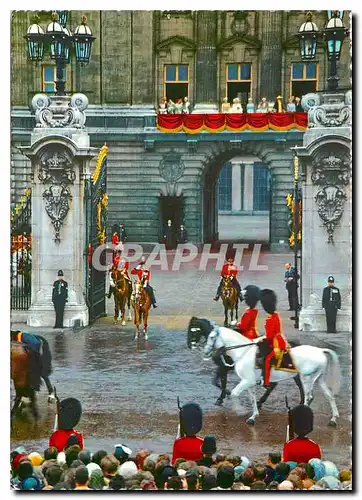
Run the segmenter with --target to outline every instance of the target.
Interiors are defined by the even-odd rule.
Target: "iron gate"
[[[29,309],[31,302],[31,265],[32,261],[31,246],[32,241],[31,234],[31,191],[28,187],[24,193],[19,202],[11,212],[11,242],[10,265],[10,273],[11,281],[10,285],[11,291],[11,310],[25,310]]]
[[[89,310],[89,321],[93,322],[100,317],[106,315],[106,298],[105,300],[106,272],[100,267],[106,265],[106,250],[97,248],[106,243],[107,212],[108,200],[106,189],[106,176],[108,147],[105,144],[101,149],[98,157],[95,170],[91,179],[85,179],[86,240],[87,244],[86,255],[86,268],[87,266],[86,279],[87,303]]]

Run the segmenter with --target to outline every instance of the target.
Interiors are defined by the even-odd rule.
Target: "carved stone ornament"
[[[45,202],[45,209],[47,213],[51,220],[55,230],[55,242],[60,243],[60,230],[66,216],[69,210],[69,201],[72,197],[69,189],[65,185],[61,184],[50,185],[44,192],[43,195]]]
[[[248,11],[236,11],[234,14],[232,23],[231,24],[230,28],[233,35],[245,35],[249,32],[250,26],[247,20],[248,15]]]
[[[174,151],[171,151],[164,155],[160,163],[159,168],[160,175],[166,182],[168,195],[173,195],[176,191],[176,183],[182,176],[185,170],[185,166],[180,154]]]
[[[48,96],[45,94],[36,94],[32,100],[32,106],[35,111],[36,128],[62,128],[66,127],[79,129],[83,129],[85,126],[86,117],[84,111],[88,106],[88,99],[84,94],[78,93],[71,96]]]
[[[328,243],[334,243],[333,238],[334,231],[343,214],[344,204],[347,199],[347,197],[343,191],[337,186],[333,185],[329,185],[319,190],[315,196],[315,200],[318,206],[318,213],[328,233]]]
[[[323,102],[321,104],[321,98],[318,94],[310,93],[303,96],[301,103],[304,110],[308,112],[308,127],[310,128],[350,126],[352,121],[352,95],[350,91],[345,94],[334,94],[336,95],[326,94],[322,95]]]
[[[350,162],[345,159],[339,158],[331,154],[330,156],[323,158],[319,161],[314,163],[314,168],[311,177],[313,184],[318,185],[329,185],[327,184],[336,185],[348,185],[350,177]]]
[[[45,184],[50,182],[55,183],[59,183],[63,182],[68,183],[74,183],[76,175],[73,169],[71,159],[64,152],[55,150],[48,150],[40,157],[39,162],[40,167],[38,176],[39,180]]]

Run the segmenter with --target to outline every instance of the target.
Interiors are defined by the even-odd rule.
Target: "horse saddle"
[[[278,357],[274,356],[271,360],[270,367],[276,370],[286,371],[291,372],[297,372],[297,369],[291,355],[289,350],[283,350]],[[264,365],[264,357],[257,356],[256,361],[256,368],[262,369]]]

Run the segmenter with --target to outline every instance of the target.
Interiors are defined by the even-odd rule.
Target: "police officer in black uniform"
[[[338,288],[334,286],[334,277],[329,275],[328,280],[328,286],[324,288],[323,293],[322,304],[322,308],[325,309],[327,325],[327,333],[336,333],[336,324],[337,310],[341,308],[341,297],[340,292]]]
[[[124,224],[121,223],[119,226],[119,238],[122,243],[124,243],[126,242],[128,238]]]
[[[64,275],[63,271],[59,269],[58,274],[58,279],[53,283],[52,300],[55,310],[56,316],[56,320],[54,328],[63,328],[63,321],[65,305],[68,300],[68,283],[63,279]]]

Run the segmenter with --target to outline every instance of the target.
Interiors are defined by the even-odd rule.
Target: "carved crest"
[[[319,161],[314,163],[314,167],[311,178],[314,185],[319,185],[335,184],[340,185],[348,185],[349,181],[350,175],[349,161],[335,156],[331,154],[330,156],[323,158]]]
[[[69,210],[69,201],[72,197],[69,189],[65,186],[61,184],[50,185],[44,192],[43,195],[45,202],[45,209],[47,213],[51,220],[55,230],[55,242],[60,242],[60,230],[66,216]]]
[[[231,24],[230,28],[233,35],[244,35],[248,33],[250,27],[248,21],[247,22],[248,12],[246,11],[236,11],[234,14],[232,23]]]
[[[159,168],[160,175],[166,182],[168,195],[174,195],[176,191],[176,183],[182,176],[184,172],[185,168],[184,161],[183,163],[181,155],[175,151],[171,151],[164,155],[160,163]]]
[[[336,226],[343,214],[344,208],[344,204],[347,198],[344,192],[337,186],[333,185],[329,185],[319,190],[315,196],[315,200],[318,206],[318,213],[328,233],[328,243],[334,243],[333,238],[334,231]]]
[[[50,182],[55,183],[65,182],[66,183],[73,183],[76,177],[75,173],[72,169],[72,164],[70,158],[65,153],[58,151],[47,151],[39,160],[40,169],[38,177],[41,182],[46,183]]]

